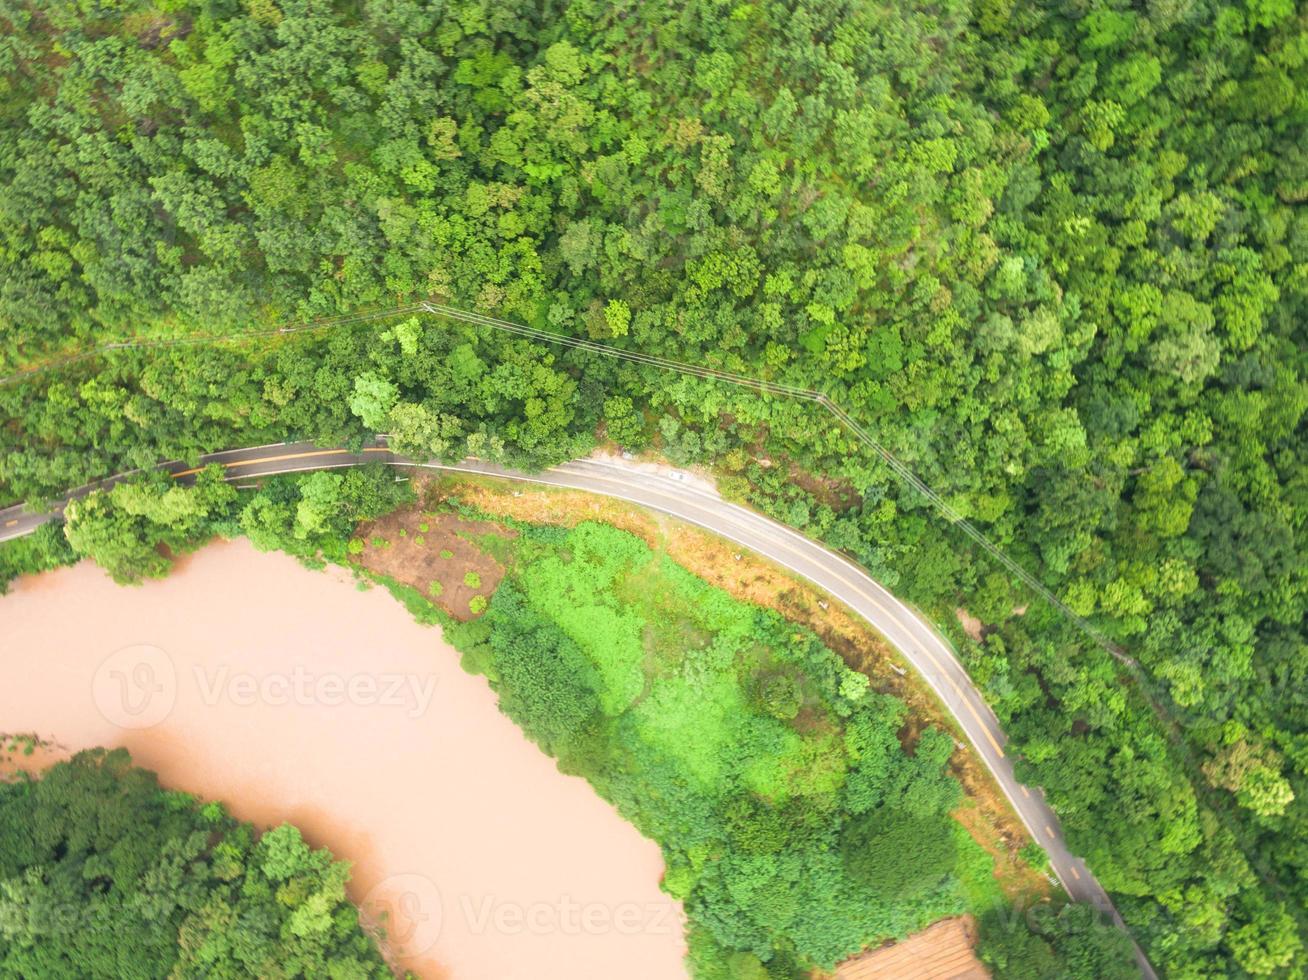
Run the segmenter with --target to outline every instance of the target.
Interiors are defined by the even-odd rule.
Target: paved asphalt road
[[[467,472],[594,492],[630,501],[707,529],[777,563],[829,593],[881,633],[924,678],[958,722],[975,752],[994,776],[1035,840],[1044,848],[1063,887],[1074,900],[1092,904],[1125,928],[1108,896],[1081,859],[1070,853],[1057,819],[1039,791],[1018,783],[1000,724],[949,647],[922,618],[852,562],[795,531],[746,508],[722,500],[706,481],[664,467],[607,457],[576,460],[532,475],[472,459],[456,465],[416,464],[422,468]],[[224,464],[231,480],[317,469],[346,467],[368,462],[415,465],[378,444],[357,454],[298,443],[231,450],[202,456],[202,462]],[[62,500],[44,515],[17,506],[0,511],[0,541],[28,533],[62,510]],[[161,467],[182,480],[199,471],[180,463],[166,463]],[[117,481],[113,479],[72,492],[64,501]],[[1137,948],[1142,973],[1151,979],[1157,976]]]

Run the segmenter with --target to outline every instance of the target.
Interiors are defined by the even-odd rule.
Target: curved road
[[[623,499],[695,524],[769,559],[826,591],[882,634],[924,678],[961,727],[977,755],[993,775],[1034,839],[1046,850],[1058,879],[1072,899],[1093,905],[1125,930],[1125,926],[1105,891],[1082,861],[1069,851],[1058,820],[1038,789],[1027,788],[1016,780],[1003,729],[951,649],[922,618],[851,561],[787,527],[746,508],[723,500],[710,485],[691,475],[663,467],[607,457],[580,459],[531,475],[475,459],[452,465],[414,462],[391,452],[382,442],[354,453],[339,449],[323,449],[308,443],[278,444],[218,452],[200,457],[203,465],[218,463],[226,468],[229,480],[381,462],[391,465],[471,473],[587,491]],[[20,505],[0,511],[0,541],[27,534],[61,512],[66,502],[131,475],[125,474],[72,492],[43,514]],[[160,467],[179,479],[192,478],[199,468],[172,461]],[[1137,958],[1144,976],[1157,978],[1137,945]]]

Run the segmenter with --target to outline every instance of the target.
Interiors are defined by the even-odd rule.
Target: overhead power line
[[[871,435],[842,408],[822,392],[765,380],[621,348],[600,342],[563,335],[441,304],[423,303],[426,312],[445,318],[486,327],[545,343],[558,345],[780,396],[815,403],[827,411],[860,443],[885,463],[900,480],[929,502],[944,519],[964,533],[1024,584],[1052,606],[1099,646],[1123,663],[1133,667],[1139,666],[1100,630],[1074,611],[1036,577],[951,506],[941,495],[916,475],[911,468]]]
[[[290,322],[266,329],[225,334],[199,334],[180,337],[144,338],[106,343],[25,367],[0,378],[0,386],[34,378],[49,371],[109,353],[129,350],[158,349],[272,339],[278,336],[317,332],[357,323],[423,311],[427,304],[417,303],[409,305],[299,322]]]
[[[835,418],[855,440],[884,462],[901,481],[926,500],[943,518],[962,532],[1095,643],[1123,663],[1135,669],[1139,665],[1099,629],[1076,612],[951,505],[843,409],[823,392],[627,349],[597,341],[563,335],[430,301],[384,309],[295,323],[259,330],[218,335],[206,334],[169,338],[149,338],[107,343],[23,369],[0,378],[0,386],[33,378],[50,370],[117,351],[167,348],[271,339],[282,336],[318,332],[364,322],[423,312],[451,320],[488,328],[529,339],[752,390],[757,392],[817,404]]]

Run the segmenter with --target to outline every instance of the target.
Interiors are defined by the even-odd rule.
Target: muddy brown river
[[[581,780],[563,775],[498,709],[485,679],[465,674],[437,629],[420,626],[383,590],[360,591],[345,572],[311,573],[281,554],[262,554],[242,541],[212,545],[183,561],[169,579],[134,588],[118,587],[90,563],[22,580],[0,602],[0,731],[36,733],[71,751],[94,745],[126,746],[138,764],[157,770],[164,784],[225,802],[235,815],[265,828],[289,820],[312,842],[353,863],[352,897],[372,918],[386,920],[392,962],[430,980],[494,980],[619,977],[655,980],[685,977],[680,907],[656,887],[663,869],[660,853]]]

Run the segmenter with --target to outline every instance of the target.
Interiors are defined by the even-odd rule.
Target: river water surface
[[[94,745],[126,746],[137,763],[159,772],[163,784],[225,801],[235,815],[264,827],[292,821],[311,842],[354,864],[351,897],[388,922],[394,962],[430,980],[547,980],[583,977],[680,978],[684,948],[679,907],[656,888],[663,865],[657,845],[643,838],[580,779],[565,776],[499,712],[486,680],[465,674],[437,629],[419,626],[383,589],[360,592],[344,572],[314,573],[281,554],[262,554],[242,541],[211,545],[183,561],[168,579],[134,588],[118,587],[90,563],[19,581],[0,603],[0,732],[35,732],[70,751]]]

